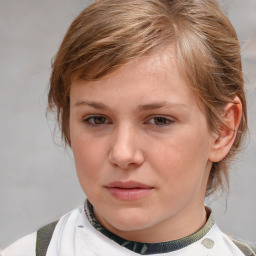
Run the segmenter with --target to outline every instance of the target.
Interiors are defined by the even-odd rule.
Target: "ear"
[[[221,124],[218,130],[218,134],[215,134],[213,143],[209,157],[210,162],[218,162],[220,161],[227,155],[231,148],[235,140],[237,132],[238,127],[240,123],[242,115],[242,104],[239,98],[236,96],[233,101],[232,103],[228,103],[225,107],[222,116],[224,123],[225,124]]]

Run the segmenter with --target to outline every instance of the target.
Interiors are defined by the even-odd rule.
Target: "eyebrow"
[[[83,106],[88,106],[93,108],[102,110],[106,109],[110,109],[109,107],[102,103],[96,102],[94,102],[86,101],[83,100],[81,101],[76,102],[74,106],[76,107]]]
[[[161,101],[163,102],[158,102],[147,104],[140,105],[136,108],[136,112],[140,112],[153,110],[162,108],[166,108],[179,107],[188,108],[187,106],[181,103],[177,103],[175,102],[171,103],[166,101]],[[83,106],[87,106],[91,107],[95,109],[104,110],[110,110],[111,108],[104,104],[99,102],[94,102],[82,100],[77,102],[76,102],[74,106],[76,107]]]
[[[151,110],[163,108],[179,107],[183,107],[187,108],[187,106],[181,103],[172,102],[174,103],[172,103],[164,101],[163,102],[159,102],[142,105],[139,105],[137,109],[138,112]]]

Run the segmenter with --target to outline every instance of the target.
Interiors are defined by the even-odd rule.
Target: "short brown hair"
[[[87,80],[96,80],[106,76],[131,60],[147,54],[161,46],[175,45],[179,66],[183,70],[188,83],[206,109],[209,127],[214,131],[218,131],[218,126],[222,121],[221,114],[226,104],[233,101],[236,96],[241,100],[243,111],[242,119],[238,129],[235,141],[229,153],[223,160],[212,165],[207,187],[207,194],[211,194],[219,187],[223,187],[223,176],[228,181],[228,175],[227,168],[228,164],[240,147],[243,138],[247,129],[247,112],[243,77],[241,65],[240,46],[234,28],[215,0],[98,0],[87,8],[74,20],[66,34],[53,63],[48,99],[49,109],[57,111],[57,118],[65,143],[70,145],[69,122],[69,94],[72,77],[75,73],[79,78]]]

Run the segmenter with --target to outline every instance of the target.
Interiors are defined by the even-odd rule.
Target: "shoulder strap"
[[[254,245],[250,243],[237,239],[233,237],[230,237],[234,244],[243,252],[245,256],[256,256],[256,245]]]
[[[58,221],[55,221],[41,228],[37,231],[36,248],[36,256],[45,256],[49,245],[54,231],[56,225]]]

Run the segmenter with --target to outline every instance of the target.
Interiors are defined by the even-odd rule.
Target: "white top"
[[[47,251],[47,256],[119,256],[129,256],[142,255],[122,246],[118,243],[102,233],[95,228],[86,211],[86,215],[83,206],[68,213],[61,218],[57,224]],[[163,253],[150,254],[150,255],[161,256],[189,256],[193,255],[200,256],[245,256],[225,233],[220,231],[217,225],[213,222],[203,237],[194,234],[194,241],[180,249]],[[36,232],[22,238],[11,245],[2,252],[1,256],[35,256],[36,238]],[[184,239],[173,241],[169,243],[175,242],[176,245],[182,242],[184,243]],[[143,248],[147,245],[148,244],[144,244]]]

